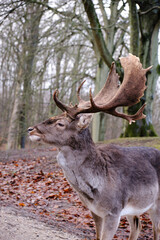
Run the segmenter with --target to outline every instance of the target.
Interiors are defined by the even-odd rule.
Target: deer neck
[[[67,161],[69,163],[73,161],[77,164],[82,164],[82,163],[87,157],[92,155],[93,160],[95,158],[97,154],[95,145],[91,137],[91,135],[89,131],[89,129],[85,129],[78,134],[78,135],[71,137],[67,143],[68,144],[63,146],[59,149],[59,153],[62,154]]]
[[[79,133],[79,135],[71,139],[70,140],[67,145],[64,146],[59,149],[59,153],[57,157],[58,162],[64,172],[64,174],[70,183],[76,188],[75,185],[79,185],[78,182],[81,177],[80,177],[82,169],[84,170],[83,165],[84,162],[88,161],[88,159],[92,159],[94,165],[94,161],[96,161],[97,157],[97,153],[95,145],[92,140],[91,135],[88,129],[86,129]]]

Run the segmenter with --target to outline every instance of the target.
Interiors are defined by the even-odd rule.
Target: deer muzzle
[[[33,127],[29,127],[28,130],[28,134],[31,141],[40,141],[41,139],[41,135],[40,131],[37,131],[37,128]]]

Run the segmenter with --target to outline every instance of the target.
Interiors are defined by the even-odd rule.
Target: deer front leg
[[[119,216],[108,215],[104,217],[102,223],[102,229],[101,236],[100,240],[112,240],[113,236],[114,238],[114,234],[115,234],[118,227],[119,222],[120,218]]]
[[[92,212],[91,211],[94,221],[95,221],[96,231],[96,240],[100,240],[101,238],[102,224],[102,218],[98,216]]]
[[[160,196],[159,198],[156,202],[152,209],[150,209],[149,213],[151,217],[153,226],[153,232],[154,236],[153,239],[155,240],[159,240],[160,232]]]
[[[139,233],[141,230],[141,225],[140,220],[138,216],[127,216],[128,221],[130,225],[131,230],[130,233],[129,240],[136,240],[138,237]]]

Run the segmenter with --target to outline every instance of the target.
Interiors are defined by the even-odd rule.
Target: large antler
[[[78,90],[77,95],[80,104],[73,106],[68,106],[64,104],[58,100],[58,91],[56,90],[53,96],[57,106],[63,111],[66,111],[69,116],[74,119],[78,114],[83,113],[90,113],[103,112],[119,117],[123,118],[129,121],[130,124],[136,120],[145,118],[143,112],[145,104],[139,109],[137,113],[133,115],[129,115],[117,112],[116,108],[120,106],[130,106],[134,105],[140,101],[140,99],[143,95],[146,88],[145,84],[146,80],[146,72],[150,70],[152,66],[146,69],[142,69],[142,65],[137,57],[131,54],[126,57],[119,58],[124,71],[124,77],[123,81],[121,85],[119,85],[119,77],[116,72],[116,68],[114,62],[112,64],[109,75],[106,82],[104,86],[97,95],[93,98],[90,89],[90,101],[85,101],[80,98],[79,93],[84,81],[80,86]]]

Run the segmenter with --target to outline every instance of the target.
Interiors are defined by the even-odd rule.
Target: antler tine
[[[125,119],[129,122],[130,125],[137,120],[138,120],[142,119],[146,117],[147,116],[143,114],[144,109],[146,105],[147,104],[143,104],[141,108],[137,111],[137,113],[133,115],[129,115],[122,113],[118,112],[114,109],[108,113],[117,117],[119,117]]]
[[[97,106],[93,98],[91,88],[90,89],[89,94],[90,98],[90,102],[91,106],[89,110],[90,110],[90,112],[94,113],[102,111],[102,109],[101,108]]]
[[[62,103],[58,98],[59,91],[56,89],[53,94],[53,98],[57,106],[64,112],[66,111],[66,113],[69,109],[69,107]]]
[[[73,120],[74,120],[77,114],[82,111],[82,109],[78,107],[77,103],[75,106],[70,105],[72,106],[68,106],[62,103],[58,98],[58,93],[59,93],[57,89],[56,89],[53,94],[53,98],[57,106],[58,106],[64,113],[65,111],[68,116],[69,117]]]
[[[146,73],[151,70],[153,66],[151,64],[151,66],[143,70],[146,72]]]
[[[89,90],[90,96],[90,101],[92,109],[93,111],[93,109],[97,110],[97,107],[93,99],[91,88],[90,87],[90,92]]]
[[[83,85],[86,81],[85,79],[80,85],[78,88],[77,93],[77,98],[79,102],[82,101],[83,101],[80,97],[80,91]]]

